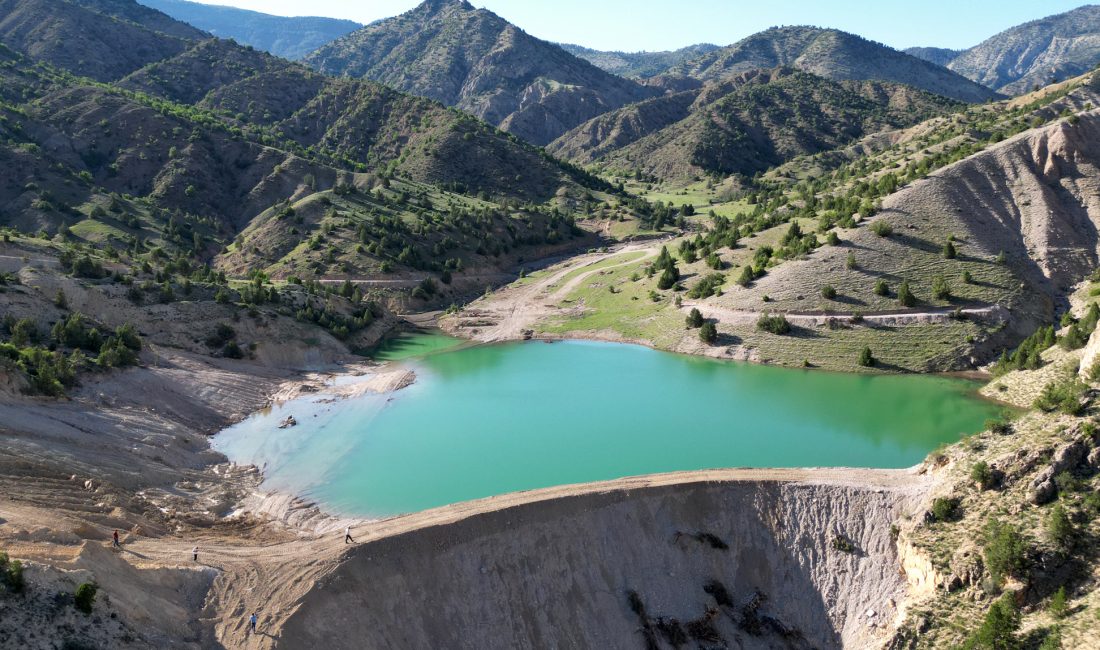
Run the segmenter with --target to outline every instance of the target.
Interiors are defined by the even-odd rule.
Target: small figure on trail
[[[119,533],[116,528],[113,533],[113,548],[121,548],[120,541]]]
[[[345,544],[351,543],[355,543],[352,537],[351,532],[351,527],[350,525],[345,528],[345,539],[344,537]]]
[[[199,550],[197,546],[194,546],[192,550],[193,559],[194,563],[198,561],[198,550]]]
[[[255,634],[258,619],[257,615],[254,611],[249,618],[249,625],[251,633]]]

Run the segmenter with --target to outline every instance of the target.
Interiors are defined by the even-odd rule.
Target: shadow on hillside
[[[920,238],[902,233],[896,233],[891,237],[902,245],[929,253],[942,253],[942,246]]]
[[[839,294],[830,300],[844,305],[855,306],[866,306],[868,302],[850,295]]]

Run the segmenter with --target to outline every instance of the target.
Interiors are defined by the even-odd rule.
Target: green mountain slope
[[[904,84],[961,101],[982,102],[995,96],[989,89],[941,67],[885,46],[839,30],[810,27],[785,27],[770,29],[753,35],[739,42],[675,67],[670,72],[705,80],[715,80],[755,69],[768,69],[787,65],[833,80],[868,80],[885,81]]]
[[[879,82],[834,82],[809,73],[786,68],[765,72],[748,72],[722,82],[712,83],[700,90],[673,94],[630,106],[591,120],[551,144],[548,150],[582,164],[598,163],[613,171],[639,170],[666,179],[685,179],[702,174],[727,175],[733,174],[752,175],[799,155],[829,150],[876,130],[910,124],[933,115],[957,109],[961,104],[904,86]]]
[[[141,0],[143,4],[220,38],[232,39],[244,45],[248,45],[291,60],[298,60],[314,50],[361,27],[358,22],[322,17],[287,17],[271,15],[227,6],[211,5],[183,0]]]
[[[501,274],[520,258],[563,250],[583,234],[573,224],[571,212],[600,183],[476,119],[427,99],[406,95],[368,81],[329,78],[297,64],[227,41],[208,39],[191,44],[179,54],[139,67],[115,83],[100,83],[39,62],[4,47],[0,61],[0,152],[0,225],[80,244],[132,262],[157,254],[244,274],[261,269],[274,277],[329,278],[393,278],[406,292],[431,277],[454,279],[456,291],[484,290],[486,273]],[[67,3],[53,3],[49,23],[63,25],[105,17]],[[136,65],[125,53],[113,59],[105,53],[99,63],[116,73]],[[103,20],[125,34],[141,25]],[[48,53],[59,62],[73,56],[63,48]],[[175,45],[183,41],[158,35]]]
[[[465,110],[534,144],[545,144],[580,123],[602,113],[661,92],[608,73],[550,43],[532,37],[489,11],[477,9],[463,0],[428,0],[413,10],[396,17],[379,21],[325,46],[306,57],[305,62],[324,73],[370,79]]]
[[[86,0],[80,3],[57,0],[0,0],[0,42],[31,57],[100,81],[116,79],[145,64],[163,59],[183,51],[191,42],[206,37],[200,32],[135,3],[122,0]],[[104,12],[97,11],[96,7],[104,8]]]

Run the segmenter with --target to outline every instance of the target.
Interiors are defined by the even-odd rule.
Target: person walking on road
[[[116,528],[113,533],[113,548],[121,548],[120,541],[119,532]]]
[[[257,615],[254,611],[249,618],[249,627],[252,634],[256,634],[256,628],[258,619]]]
[[[352,537],[351,532],[351,527],[350,525],[345,528],[345,539],[344,537],[345,544],[355,543]]]
[[[193,561],[196,562],[198,561],[198,553],[199,549],[196,545],[192,550]]]

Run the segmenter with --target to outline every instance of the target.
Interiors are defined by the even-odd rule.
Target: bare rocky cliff
[[[760,471],[761,480],[711,480],[688,476],[677,483],[630,489],[630,480],[589,487],[591,492],[494,509],[443,525],[430,526],[372,541],[352,551],[337,568],[308,593],[283,627],[277,647],[374,648],[419,647],[517,648],[667,648],[688,640],[744,648],[874,648],[888,637],[908,588],[890,525],[917,505],[926,485],[907,472],[854,472],[837,482],[811,471],[803,472],[806,482],[776,482]]]

